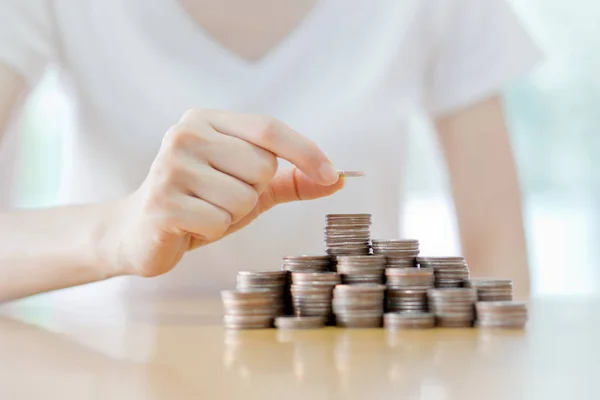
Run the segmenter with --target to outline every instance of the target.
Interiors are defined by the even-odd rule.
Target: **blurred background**
[[[600,159],[595,153],[600,153],[600,75],[600,2],[593,0],[512,0],[514,6],[546,54],[546,61],[527,77],[508,88],[505,93],[506,108],[519,170],[524,200],[525,219],[532,270],[533,294],[587,295],[600,293],[600,272],[596,270],[600,238]],[[28,102],[20,127],[23,139],[18,196],[19,205],[26,207],[48,206],[55,203],[58,186],[61,154],[70,128],[69,103],[59,89],[56,73],[51,70]],[[402,220],[406,237],[420,238],[423,253],[457,253],[459,245],[446,176],[435,139],[427,122],[416,116],[411,134],[411,149],[407,182],[409,195]],[[433,223],[438,226],[435,239],[429,231]]]

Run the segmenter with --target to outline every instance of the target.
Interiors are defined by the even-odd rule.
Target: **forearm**
[[[488,175],[490,182],[454,182],[453,188],[463,251],[474,276],[510,279],[514,281],[515,298],[525,299],[529,294],[530,281],[525,237],[523,227],[520,196],[515,172],[511,169]]]
[[[0,302],[11,300],[39,293],[102,280],[121,274],[107,259],[105,249],[108,226],[116,217],[114,204],[71,206],[40,210],[25,210],[0,213]]]
[[[437,121],[437,127],[444,152],[449,168],[463,251],[474,276],[506,278],[514,281],[515,298],[526,298],[529,293],[529,273],[525,238],[523,226],[520,190],[508,132],[505,124],[503,110],[500,98],[495,97],[457,114]]]

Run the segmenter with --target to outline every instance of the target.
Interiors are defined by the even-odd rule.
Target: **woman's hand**
[[[339,174],[323,152],[311,141],[275,119],[263,116],[207,110],[190,110],[166,133],[160,150],[145,181],[137,191],[120,203],[119,211],[107,234],[109,261],[126,273],[144,276],[155,276],[170,271],[179,261],[185,252],[219,239],[243,227],[276,204],[292,201],[314,199],[332,194],[344,186]],[[295,166],[290,169],[278,171],[277,158],[283,158]]]

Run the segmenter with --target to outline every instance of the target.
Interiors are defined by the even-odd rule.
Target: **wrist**
[[[100,217],[92,235],[92,245],[94,249],[94,264],[106,279],[119,276],[132,275],[136,273],[126,255],[127,223],[127,216],[131,214],[130,198],[129,196],[114,202],[108,203],[102,205],[102,209],[99,213]]]

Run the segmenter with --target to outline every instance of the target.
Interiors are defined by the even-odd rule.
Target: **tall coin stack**
[[[275,308],[275,315],[279,316],[285,314],[284,296],[286,288],[286,271],[240,271],[237,275],[237,290],[258,289],[263,289],[269,291],[273,297],[273,304]]]
[[[272,327],[275,314],[275,309],[272,292],[267,289],[242,289],[238,290],[226,290],[221,292],[221,296],[225,315],[223,321],[226,328],[233,329],[259,329]]]
[[[382,326],[383,308],[383,304],[385,285],[373,284],[365,284],[343,285],[338,285],[334,288],[332,305],[334,314],[336,319],[337,326],[352,328],[374,328]]]
[[[465,280],[469,278],[470,275],[468,266],[465,261],[464,257],[417,257],[417,262],[420,267],[429,267],[434,269],[435,283],[435,288],[458,288],[462,287]]]
[[[492,301],[490,302],[479,302],[476,304],[477,320],[476,324],[480,327],[491,328],[507,328],[522,329],[525,325],[528,319],[528,314],[526,304],[522,302],[510,301]]]
[[[334,272],[319,272],[315,273],[305,272],[293,272],[292,277],[291,294],[294,314],[298,316],[319,316],[323,318],[324,322],[330,321],[332,314],[332,302],[333,288],[340,283],[340,276]]]
[[[373,239],[372,242],[373,254],[383,254],[387,258],[386,268],[416,267],[416,258],[419,254],[419,241],[414,239],[392,240]]]
[[[441,327],[471,327],[475,318],[474,305],[477,300],[477,294],[475,290],[471,288],[443,288],[439,289],[430,289],[428,292],[430,310],[435,314],[437,325]]]
[[[337,272],[341,274],[342,283],[347,284],[370,283],[379,284],[383,283],[385,265],[386,263],[386,258],[382,255],[346,255],[337,257]]]
[[[386,304],[388,312],[407,311],[428,311],[427,290],[434,287],[434,272],[432,268],[409,268],[386,268],[385,272],[387,289],[387,300]]]
[[[513,300],[513,284],[512,280],[503,279],[481,278],[472,278],[465,281],[465,287],[471,287],[477,289],[478,301],[509,301]]]
[[[329,214],[326,216],[325,239],[325,245],[327,254],[334,256],[343,255],[365,255],[370,254],[371,247],[370,236],[371,214]]]

